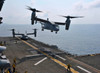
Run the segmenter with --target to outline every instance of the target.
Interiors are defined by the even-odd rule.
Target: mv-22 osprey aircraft
[[[0,0],[0,12],[3,6],[3,4],[5,0]],[[2,23],[2,19],[4,18],[0,17],[0,25]]]
[[[24,40],[28,40],[28,36],[26,35],[33,35],[34,34],[34,37],[38,36],[37,35],[37,29],[33,29],[34,31],[34,33],[29,33],[26,32],[26,34],[20,33],[15,33],[15,29],[11,29],[13,37],[15,37],[15,35],[21,35],[21,39]]]
[[[3,55],[3,51],[7,50],[6,49],[6,47],[4,46],[0,46],[0,73],[4,73],[4,69],[11,67],[10,66],[10,62],[6,57],[6,55]]]
[[[51,32],[55,31],[57,33],[59,30],[59,26],[57,25],[65,25],[65,30],[69,30],[69,28],[71,21],[70,19],[75,18],[82,18],[84,16],[61,16],[68,19],[64,22],[53,22],[49,21],[48,17],[47,20],[42,19],[37,17],[36,14],[36,12],[43,12],[38,10],[37,10],[34,8],[32,8],[28,6],[28,10],[31,10],[32,11],[31,18],[31,24],[34,25],[32,24],[37,23],[37,21],[41,23],[42,27],[42,31],[44,31],[44,29],[51,30]]]

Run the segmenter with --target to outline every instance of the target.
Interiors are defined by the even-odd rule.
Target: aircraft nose
[[[56,30],[59,31],[59,29]]]

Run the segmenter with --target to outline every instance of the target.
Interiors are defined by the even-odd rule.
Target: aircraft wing
[[[61,22],[54,22],[55,24],[60,25],[65,25],[65,23]]]
[[[48,22],[50,21],[39,18],[36,17],[35,20],[41,22]]]
[[[33,35],[35,33],[27,33],[27,35]]]
[[[35,20],[40,22],[44,22],[53,23],[51,22],[50,21],[39,18],[35,18]],[[55,24],[61,25],[65,25],[65,23],[61,22],[52,22]]]
[[[0,0],[0,11],[1,11],[3,4],[5,0]]]
[[[15,35],[23,35],[25,34],[15,33]]]

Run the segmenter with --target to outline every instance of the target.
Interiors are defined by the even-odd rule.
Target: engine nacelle
[[[36,14],[35,12],[32,12],[31,17],[31,24],[33,25],[35,20]]]
[[[67,19],[65,23],[66,24],[65,27],[66,30],[69,30],[69,28],[71,21],[70,19]]]
[[[5,49],[6,51],[6,47],[4,46],[0,46],[0,53],[2,53]]]
[[[66,24],[65,29],[68,30],[69,30],[69,28],[70,24]]]

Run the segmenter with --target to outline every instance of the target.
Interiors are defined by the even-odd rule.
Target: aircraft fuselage
[[[45,29],[53,31],[51,32],[56,31],[56,32],[59,31],[59,26],[51,23],[49,22],[44,22],[46,23],[42,22],[41,21],[42,27],[42,29]]]

